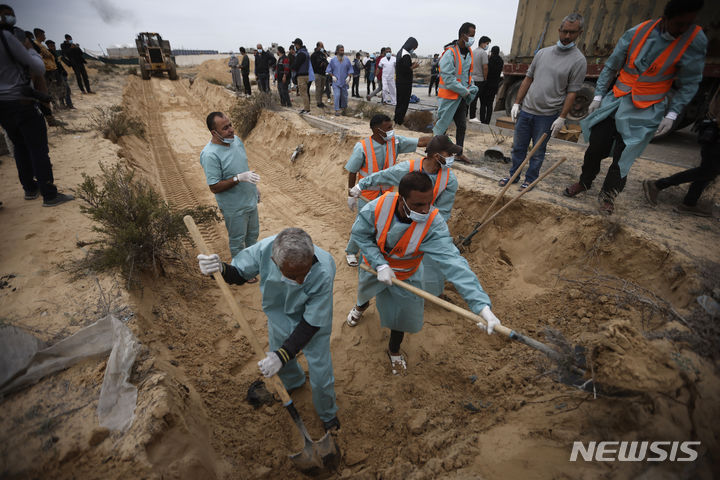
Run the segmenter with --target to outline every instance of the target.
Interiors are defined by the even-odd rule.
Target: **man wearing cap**
[[[398,154],[414,152],[419,147],[426,147],[432,137],[425,136],[418,139],[394,135],[393,123],[389,116],[382,114],[377,114],[370,119],[371,137],[356,143],[350,157],[345,166],[348,173],[348,191],[352,190],[357,180],[395,165]],[[367,202],[376,198],[385,191],[391,190],[391,188],[370,187],[356,196],[349,193],[347,200],[350,210],[360,210]],[[357,258],[358,248],[351,238],[346,248],[346,259],[349,266],[355,267],[358,263]]]
[[[377,276],[359,268],[358,294],[356,304],[349,313],[347,323],[352,326],[356,325],[369,305],[370,298],[377,297],[377,307],[382,327],[391,329],[388,350],[392,374],[404,374],[407,369],[406,357],[399,349],[405,333],[418,333],[423,325],[424,299],[392,283],[396,278],[422,289],[424,272],[423,259],[428,256],[434,261],[475,313],[482,316],[490,334],[500,322],[490,309],[490,299],[481,286],[477,277],[454,245],[445,221],[437,208],[432,206],[434,191],[430,176],[420,171],[413,171],[406,174],[400,182],[398,193],[388,192],[367,204],[361,211],[352,228],[351,238],[359,246],[365,262],[377,271]],[[486,328],[481,322],[478,327]]]
[[[451,168],[457,154],[462,153],[462,148],[454,144],[447,135],[440,135],[432,138],[426,149],[426,157],[398,163],[393,166],[363,178],[358,183],[349,193],[353,196],[358,197],[363,189],[368,189],[372,187],[388,187],[397,186],[405,175],[412,171],[420,171],[429,176],[433,185],[433,198],[432,205],[438,209],[445,221],[449,221],[458,186],[457,178]],[[423,280],[423,289],[432,294],[437,296],[441,295],[444,288],[445,278],[439,266],[429,257],[424,257],[423,262],[425,273]],[[348,324],[352,323],[349,317]]]

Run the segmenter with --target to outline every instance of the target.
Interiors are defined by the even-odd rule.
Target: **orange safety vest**
[[[449,180],[450,174],[449,168],[447,169],[441,168],[438,172],[433,192],[433,198],[432,203],[434,204],[439,195],[446,189]],[[415,159],[409,161],[409,171],[422,171],[422,164],[425,157],[424,157],[418,161],[414,160]]]
[[[662,101],[670,90],[677,71],[676,65],[702,28],[696,25],[670,43],[667,47],[643,73],[636,68],[635,61],[650,34],[660,21],[660,19],[646,21],[639,25],[630,43],[625,64],[620,71],[613,90],[616,98],[631,94],[634,106],[638,108],[647,108]]]
[[[441,56],[442,57],[448,50],[452,51],[455,57],[455,62],[458,68],[457,77],[458,82],[461,82],[462,78],[462,57],[460,54],[457,44],[446,49]],[[444,82],[441,74],[439,77],[439,85],[438,96],[441,98],[449,99],[453,100],[459,97],[458,93],[444,87]],[[470,76],[473,71],[474,61],[471,48],[467,47],[470,53],[471,65],[468,74],[468,84],[470,80]]]
[[[426,223],[420,224],[413,222],[390,252],[386,251],[387,235],[393,220],[399,194],[392,192],[386,192],[378,201],[375,207],[375,222],[376,242],[381,252],[399,280],[406,280],[414,274],[421,264],[424,253],[420,251],[420,247],[434,219],[439,212],[437,208],[433,208]]]
[[[380,169],[372,144],[372,136],[368,139],[361,142],[365,156],[365,163],[358,173],[358,181],[365,177],[395,165],[397,156],[394,136],[392,141],[386,143],[386,152],[384,169]],[[375,186],[362,190],[361,194],[366,200],[371,201],[378,197],[382,193],[392,191],[394,187],[389,187]],[[368,155],[368,144],[371,155]]]

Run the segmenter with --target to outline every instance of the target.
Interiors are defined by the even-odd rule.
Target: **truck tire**
[[[141,75],[142,80],[149,80],[150,78],[150,71],[147,67],[147,64],[144,58],[140,58],[139,61],[139,67]]]
[[[519,78],[508,87],[505,97],[505,105],[506,115],[509,116],[511,115],[511,110],[517,96],[520,86],[522,82],[521,78]]]
[[[567,117],[568,120],[574,121],[578,121],[584,118],[588,115],[588,108],[593,99],[595,90],[595,83],[587,81],[585,81],[576,93],[576,99]]]
[[[178,80],[178,77],[176,69],[176,66],[172,61],[169,66],[168,73],[168,75],[170,80]]]

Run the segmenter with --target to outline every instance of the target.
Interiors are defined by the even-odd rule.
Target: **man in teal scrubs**
[[[357,302],[348,316],[348,325],[351,319],[357,324],[373,297],[377,297],[377,306],[382,326],[391,330],[388,351],[393,374],[405,374],[407,367],[405,357],[399,350],[405,333],[418,333],[423,325],[424,299],[392,283],[394,277],[421,288],[424,270],[421,260],[427,255],[438,264],[443,273],[466,301],[473,312],[482,316],[487,324],[487,330],[489,334],[500,322],[490,309],[490,299],[482,288],[476,275],[454,245],[444,219],[432,205],[433,192],[431,179],[425,173],[414,171],[405,175],[399,185],[399,193],[389,192],[367,204],[361,211],[353,226],[351,236],[359,247],[365,260],[377,271],[377,276],[360,269]],[[408,240],[406,233],[411,236],[406,249],[400,248],[401,243]],[[413,232],[424,231],[424,235],[417,237],[410,232],[411,227]],[[382,201],[379,218],[376,214],[376,207]],[[392,210],[384,208],[386,203],[391,206]],[[480,322],[478,327],[485,328]]]
[[[277,373],[288,391],[301,387],[305,381],[305,373],[295,357],[302,350],[308,364],[314,406],[327,431],[341,427],[336,415],[338,409],[334,389],[334,377],[330,349],[333,303],[333,286],[336,267],[332,255],[314,245],[309,235],[300,228],[286,228],[277,235],[266,238],[243,250],[233,257],[231,264],[222,263],[217,254],[198,255],[200,271],[207,276],[219,270],[227,283],[242,285],[259,274],[263,311],[267,315],[270,352],[257,364],[264,376],[269,377]]]
[[[256,185],[261,177],[249,169],[246,151],[242,140],[236,136],[230,120],[221,112],[213,112],[208,115],[206,122],[212,138],[201,152],[200,159],[210,189],[215,195],[218,204],[223,214],[228,232],[230,249],[232,256],[236,255],[243,249],[256,243],[259,233],[259,225],[257,204],[259,195]]]

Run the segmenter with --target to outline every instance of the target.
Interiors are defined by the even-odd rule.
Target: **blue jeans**
[[[340,111],[338,110],[347,108],[348,96],[348,90],[347,85],[341,87],[333,85],[334,101],[334,105],[335,111]]]
[[[510,170],[511,177],[519,167],[527,154],[531,138],[534,146],[544,132],[549,136],[531,158],[529,162],[529,166],[525,178],[525,182],[529,184],[537,179],[544,159],[547,143],[550,137],[551,128],[552,124],[558,116],[557,114],[545,116],[531,114],[521,110],[518,116],[514,132],[514,138],[512,152],[512,166]]]

